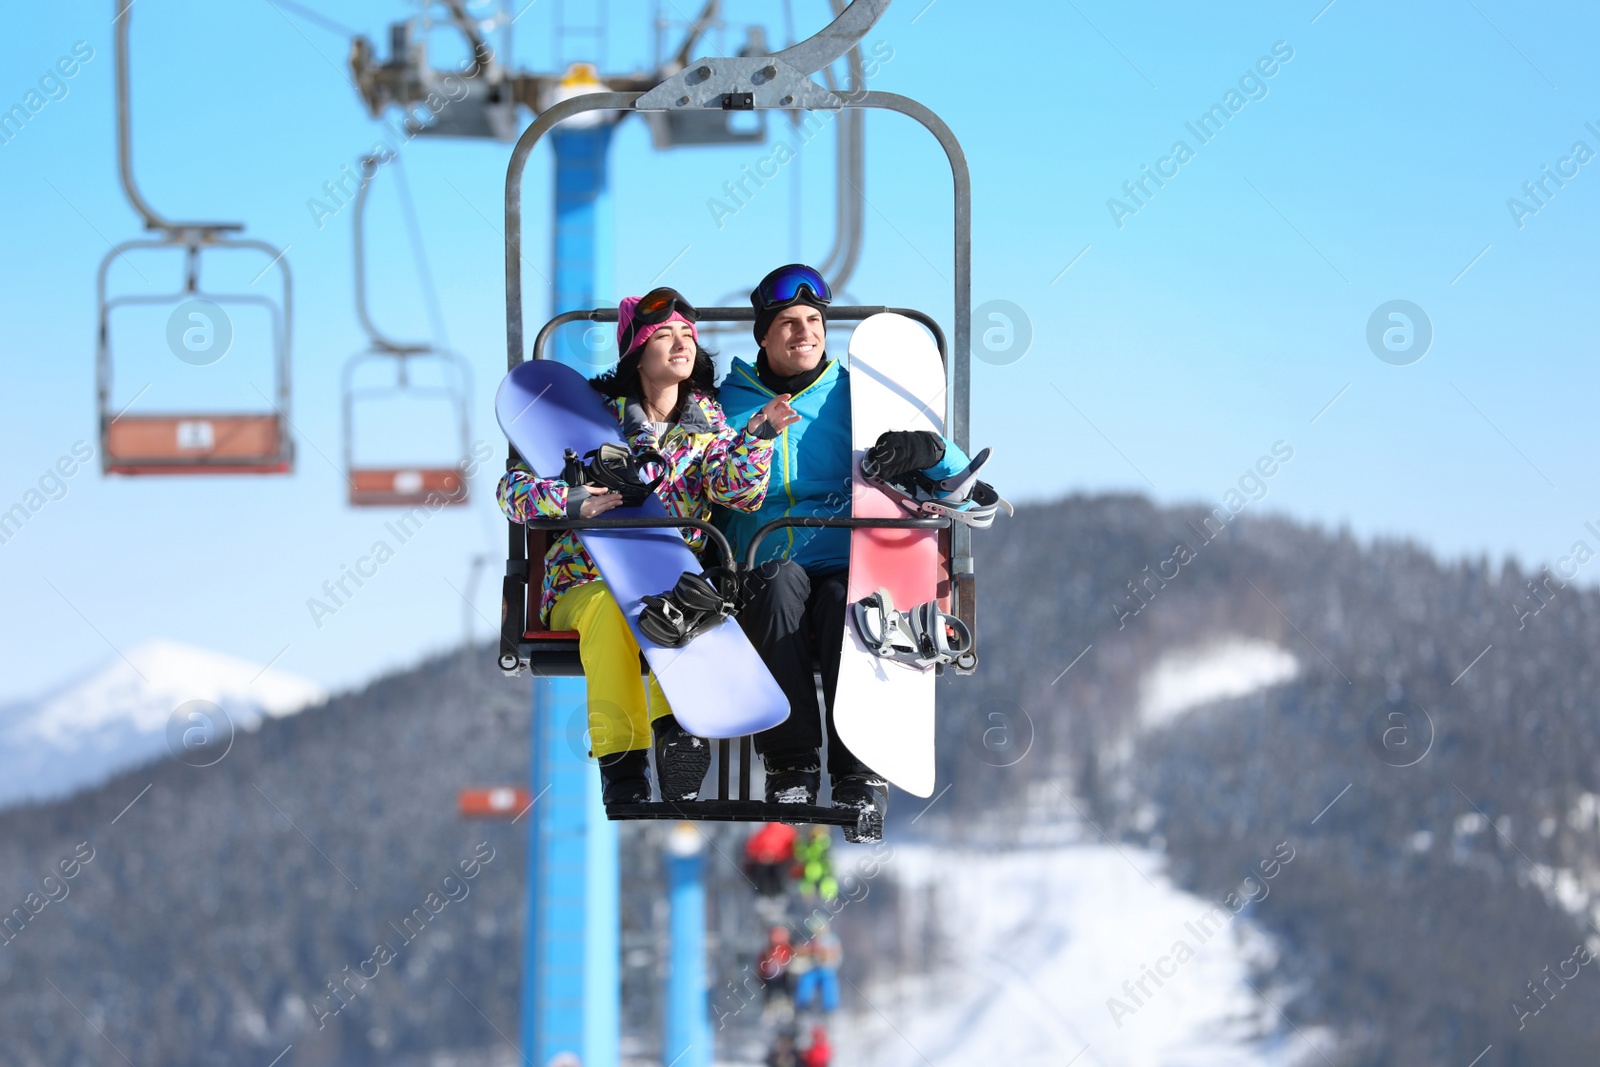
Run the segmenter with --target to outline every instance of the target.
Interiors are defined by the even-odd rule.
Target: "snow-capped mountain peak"
[[[325,701],[327,693],[314,683],[238,658],[166,640],[150,640],[111,658],[100,670],[36,699],[0,708],[0,807],[61,797],[103,782],[115,774],[169,755],[168,722],[179,707],[191,701],[205,701],[220,708],[235,730],[254,731],[266,717],[284,716]]]

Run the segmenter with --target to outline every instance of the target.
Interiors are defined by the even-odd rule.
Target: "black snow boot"
[[[820,761],[816,752],[802,753],[784,756],[764,756],[766,802],[770,804],[793,804],[814,805],[820,786]]]
[[[607,805],[620,804],[649,803],[651,796],[647,749],[638,749],[608,755],[599,759],[602,782],[603,803]]]
[[[707,740],[689,733],[669,714],[654,720],[652,725],[657,774],[663,801],[679,802],[696,800],[711,763],[711,745]]]
[[[833,808],[854,809],[859,813],[856,827],[844,827],[844,836],[848,843],[871,843],[881,841],[888,804],[887,784],[882,777],[868,773],[835,776],[832,780],[832,804]]]

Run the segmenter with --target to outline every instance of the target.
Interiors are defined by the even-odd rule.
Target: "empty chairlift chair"
[[[466,473],[470,434],[468,407],[471,390],[470,365],[459,354],[431,343],[401,343],[388,338],[374,325],[367,308],[364,234],[366,202],[371,179],[388,158],[369,155],[361,161],[362,183],[353,206],[356,314],[369,339],[369,348],[348,360],[342,375],[343,451],[350,506],[417,506],[427,504],[462,505],[468,503],[469,485]],[[358,449],[357,409],[417,400],[429,400],[431,409],[443,408],[453,430],[454,449],[424,463],[369,460]],[[383,377],[378,383],[363,383],[363,371],[378,371]],[[420,380],[417,371],[434,372],[432,381]]]
[[[143,198],[134,179],[131,161],[128,44],[131,6],[119,2],[115,24],[117,129],[120,178],[128,201],[155,236],[120,243],[105,256],[98,271],[97,406],[103,471],[115,474],[266,474],[291,472],[294,449],[288,419],[290,346],[292,322],[291,279],[282,252],[267,242],[235,236],[244,228],[239,223],[172,222],[157,213]],[[116,322],[142,309],[171,308],[163,340],[177,360],[200,367],[223,359],[233,339],[233,312],[265,313],[271,381],[267,389],[255,385],[243,411],[201,407],[155,412],[134,410],[148,390],[154,390],[151,401],[160,406],[160,380],[144,383],[127,402],[113,397],[114,376],[119,366],[114,339]],[[162,257],[151,253],[182,253],[181,279],[173,290],[110,296],[110,273],[116,262],[157,264]],[[207,289],[200,267],[229,252],[260,261],[246,270],[255,280],[245,286]]]
[[[344,437],[343,442],[349,505],[360,507],[383,506],[416,506],[426,504],[463,505],[469,501],[469,484],[465,470],[469,432],[467,405],[470,392],[470,370],[465,360],[454,352],[429,347],[398,351],[378,347],[353,357],[345,366],[342,383]],[[452,454],[424,463],[380,462],[361,458],[356,427],[358,407],[373,409],[389,401],[432,399],[446,407],[459,447]],[[391,377],[390,385],[361,385],[362,369],[380,370]],[[417,370],[430,365],[439,371],[439,384],[423,385],[414,381]]]

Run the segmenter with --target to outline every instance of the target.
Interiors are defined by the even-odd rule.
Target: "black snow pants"
[[[769,560],[745,580],[745,604],[738,617],[744,630],[790,702],[790,716],[782,723],[755,736],[754,746],[770,767],[814,760],[820,750],[824,720],[828,738],[828,770],[832,776],[866,773],[866,767],[841,742],[834,727],[833,712],[845,626],[847,571],[814,575],[790,560]],[[812,663],[820,661],[825,711],[819,713]]]

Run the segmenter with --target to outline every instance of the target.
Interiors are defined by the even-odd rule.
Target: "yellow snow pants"
[[[648,686],[640,679],[640,649],[620,609],[602,579],[567,589],[555,602],[550,617],[550,629],[578,631],[579,652],[587,683],[588,719],[591,757],[599,758],[626,751],[650,748],[651,740],[650,721],[672,713],[668,703],[653,673],[648,674]]]

